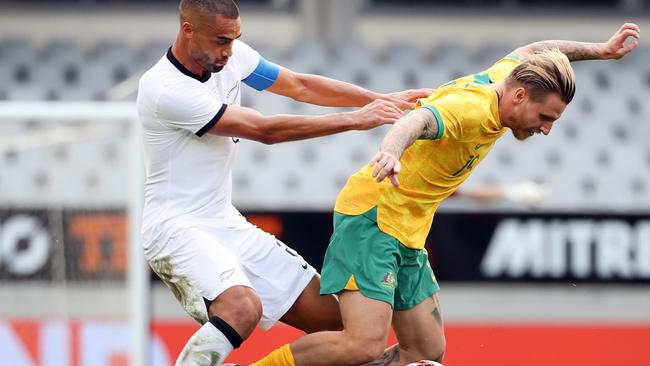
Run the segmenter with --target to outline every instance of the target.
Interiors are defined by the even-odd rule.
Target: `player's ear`
[[[181,25],[181,30],[184,37],[189,39],[193,38],[194,32],[194,25],[188,21],[183,21]]]
[[[523,86],[522,86],[515,88],[513,95],[513,100],[515,105],[517,105],[522,104],[525,100],[527,95],[526,90]]]

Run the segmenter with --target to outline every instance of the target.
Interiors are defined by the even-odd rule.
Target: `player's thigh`
[[[326,330],[342,330],[342,322],[338,299],[333,295],[320,295],[320,275],[314,275],[312,279],[291,307],[280,320],[285,323],[309,333]]]
[[[441,358],[445,350],[445,341],[443,323],[438,294],[436,293],[410,309],[405,310],[395,311],[393,315],[393,328],[401,348],[406,351],[416,359],[427,359],[436,360]]]
[[[233,242],[233,250],[236,250],[241,265],[260,298],[263,306],[263,314],[260,324],[263,328],[268,329],[291,309],[316,275],[316,270],[310,265],[295,251],[273,236],[251,225],[248,229],[234,230],[230,235]],[[309,312],[313,316],[315,308],[307,309],[304,306],[293,312]],[[306,298],[313,301],[323,301],[314,299],[312,294]]]
[[[239,286],[252,289],[252,285],[239,263],[236,254],[211,233],[194,228],[190,228],[171,237],[157,253],[149,258],[149,262],[152,268],[167,285],[189,315],[202,324],[208,321],[208,313],[207,304],[216,298],[228,288]]]
[[[391,305],[386,302],[366,297],[360,291],[356,290],[350,291],[346,290],[339,293],[340,306],[342,318],[346,335],[350,342],[355,344],[355,348],[361,348],[376,353],[377,358],[384,349],[389,335],[391,322],[393,311]]]

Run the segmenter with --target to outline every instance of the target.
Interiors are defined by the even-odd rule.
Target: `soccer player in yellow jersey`
[[[517,139],[523,140],[537,133],[547,135],[575,93],[575,77],[569,61],[596,59],[619,59],[636,47],[640,29],[635,24],[623,24],[606,43],[588,43],[565,41],[541,41],[519,48],[483,72],[458,79],[440,87],[429,97],[419,101],[417,109],[397,121],[386,136],[371,163],[350,178],[337,199],[334,216],[335,228],[326,254],[322,273],[321,294],[339,294],[344,331],[312,333],[282,347],[254,365],[288,365],[309,366],[332,365],[403,365],[422,359],[441,361],[445,350],[445,340],[437,292],[439,288],[423,247],[435,213],[441,201],[452,194],[490,150],[497,139],[510,130]],[[399,343],[384,351],[391,323]],[[632,42],[624,43],[631,36]]]

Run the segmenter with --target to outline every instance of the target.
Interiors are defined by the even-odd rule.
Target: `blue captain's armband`
[[[260,60],[256,68],[249,76],[242,80],[246,84],[251,87],[259,91],[261,91],[269,87],[275,83],[279,74],[279,67],[278,65],[267,60],[260,56]]]

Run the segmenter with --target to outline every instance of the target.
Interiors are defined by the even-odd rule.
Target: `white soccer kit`
[[[220,72],[197,75],[186,69],[173,55],[171,50],[140,78],[137,106],[142,125],[146,175],[142,235],[145,254],[150,264],[190,315],[202,324],[208,321],[206,304],[229,287],[240,285],[254,288],[260,297],[263,306],[262,327],[269,328],[288,310],[317,271],[292,250],[271,235],[248,223],[231,203],[232,177],[232,166],[239,139],[207,133],[218,121],[229,105],[240,105],[241,81],[260,91],[273,84],[278,75],[278,67],[262,58],[256,51],[241,41],[234,41],[232,57]]]

